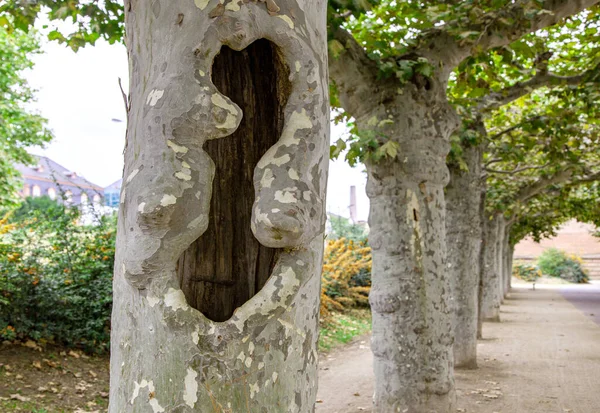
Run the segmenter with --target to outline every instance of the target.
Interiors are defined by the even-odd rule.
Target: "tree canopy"
[[[15,194],[20,184],[17,172],[14,167],[14,163],[31,163],[33,160],[27,152],[27,148],[44,144],[50,140],[52,136],[46,125],[45,119],[29,110],[27,105],[34,100],[34,92],[28,84],[23,75],[24,71],[32,67],[31,55],[39,52],[39,46],[35,33],[26,33],[19,29],[10,31],[0,26],[0,94],[1,98],[0,103],[0,206],[4,206],[15,201]]]

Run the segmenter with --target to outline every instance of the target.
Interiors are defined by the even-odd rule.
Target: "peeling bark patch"
[[[156,105],[158,101],[162,98],[164,94],[164,90],[157,90],[155,89],[150,92],[145,103],[153,107],[154,106]]]
[[[207,7],[210,2],[210,0],[194,0],[195,5],[201,10],[203,10]]]
[[[160,302],[160,299],[156,297],[151,296],[147,296],[146,298],[150,307],[153,307]]]
[[[126,183],[130,183],[133,179],[139,172],[141,170],[137,169],[136,169],[127,177],[126,182]]]
[[[187,303],[184,295],[182,290],[170,288],[164,298],[164,302],[166,306],[172,308],[174,312],[180,309],[187,311],[189,307]]]
[[[289,172],[288,170],[288,175],[290,178],[291,179],[295,180],[299,180],[300,178],[297,172],[292,168],[290,168]]]
[[[295,203],[298,201],[297,200],[293,192],[292,192],[284,190],[282,191],[276,191],[275,194],[275,200],[281,203]]]
[[[160,202],[160,205],[164,207],[169,205],[173,205],[177,202],[177,198],[173,195],[168,194],[164,194]]]
[[[198,399],[198,384],[196,380],[198,373],[191,368],[187,368],[187,373],[185,379],[185,385],[183,398],[185,402],[189,407],[193,408]]]
[[[153,381],[148,381],[144,379],[139,383],[134,381],[134,386],[135,386],[133,394],[130,402],[132,406],[139,395],[141,389],[147,387],[149,394],[149,402],[148,402],[154,413],[161,413],[166,410],[160,405],[158,401],[155,397],[155,389]]]
[[[240,9],[241,0],[233,0],[225,6],[225,9],[231,11],[239,11]]]
[[[283,20],[289,25],[290,29],[294,29],[295,26],[294,23],[290,17],[286,15],[278,15],[277,17]]]
[[[176,153],[186,154],[187,153],[189,149],[186,147],[178,145],[172,141],[170,140],[167,141],[167,146],[168,146]]]

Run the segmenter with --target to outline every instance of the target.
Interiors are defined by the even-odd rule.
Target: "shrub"
[[[512,269],[512,275],[517,278],[523,280],[527,282],[535,282],[538,278],[542,276],[541,271],[535,266],[522,262],[515,262]]]
[[[41,209],[32,209],[10,224],[4,219],[0,224],[0,338],[6,340],[31,338],[37,341],[48,341],[82,348],[90,352],[103,352],[109,349],[110,318],[112,299],[112,276],[114,261],[116,223],[114,217],[96,217],[95,225],[80,225],[81,217],[78,210],[54,203]]]
[[[367,245],[366,241],[355,241],[344,238],[328,241],[325,251],[322,278],[321,307],[321,316],[326,317],[331,310],[343,311],[348,308],[355,307],[368,307],[368,296],[371,285],[371,250]]]
[[[543,274],[560,278],[573,283],[584,283],[588,282],[588,274],[583,268],[581,258],[575,255],[570,255],[563,251],[553,248],[551,248],[544,251],[538,258],[537,264]]]
[[[330,230],[327,235],[329,239],[337,240],[338,239],[343,238],[357,242],[366,241],[368,231],[366,227],[362,225],[353,223],[347,218],[329,213],[328,215],[328,219]]]

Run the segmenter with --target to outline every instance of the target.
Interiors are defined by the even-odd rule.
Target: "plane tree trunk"
[[[498,241],[499,219],[495,216],[491,217],[484,215],[483,220],[483,255],[482,282],[482,292],[481,317],[483,321],[499,321],[500,295],[500,282],[501,277],[498,271],[498,252],[497,254]]]
[[[259,2],[199,0],[127,0],[125,4],[130,76],[127,141],[117,240],[112,327],[110,412],[313,412],[316,394],[318,315],[325,209],[325,192],[328,158],[329,111],[326,36],[326,1],[299,0]]]
[[[365,161],[368,176],[367,194],[370,199],[369,238],[373,259],[370,301],[373,318],[372,347],[376,380],[374,412],[453,412],[455,403],[452,348],[453,344],[451,293],[450,279],[447,272],[444,188],[449,178],[446,163],[450,135],[458,125],[458,118],[448,103],[445,93],[449,72],[441,70],[429,79],[416,79],[401,86],[392,79],[380,79],[370,61],[361,55],[362,51],[346,42],[347,50],[338,58],[330,59],[330,70],[344,108],[355,117],[358,129],[365,136],[380,136],[380,144],[394,142],[400,152],[377,160],[367,157]],[[437,63],[431,58],[433,67],[447,67]]]
[[[482,145],[465,148],[462,155],[468,169],[462,170],[457,166],[450,166],[450,182],[446,189],[446,218],[448,258],[448,273],[453,286],[454,328],[455,341],[454,346],[454,361],[456,367],[473,368],[477,367],[477,338],[478,298],[480,270],[480,258],[482,238],[482,228],[480,212],[481,188],[481,170],[483,151]]]

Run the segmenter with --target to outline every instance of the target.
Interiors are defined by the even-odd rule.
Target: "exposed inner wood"
[[[224,321],[230,318],[234,311],[260,291],[270,276],[280,250],[262,246],[256,239],[250,229],[252,206],[255,199],[253,180],[254,169],[259,160],[271,146],[275,144],[281,135],[284,123],[284,108],[290,93],[289,71],[278,51],[277,47],[267,40],[260,39],[239,53],[224,45],[212,66],[212,80],[219,91],[230,98],[242,108],[244,116],[240,126],[235,133],[225,138],[208,141],[204,148],[215,163],[216,169],[211,202],[210,219],[207,231],[184,252],[178,263],[178,274],[181,287],[190,306],[196,308],[212,321]]]

